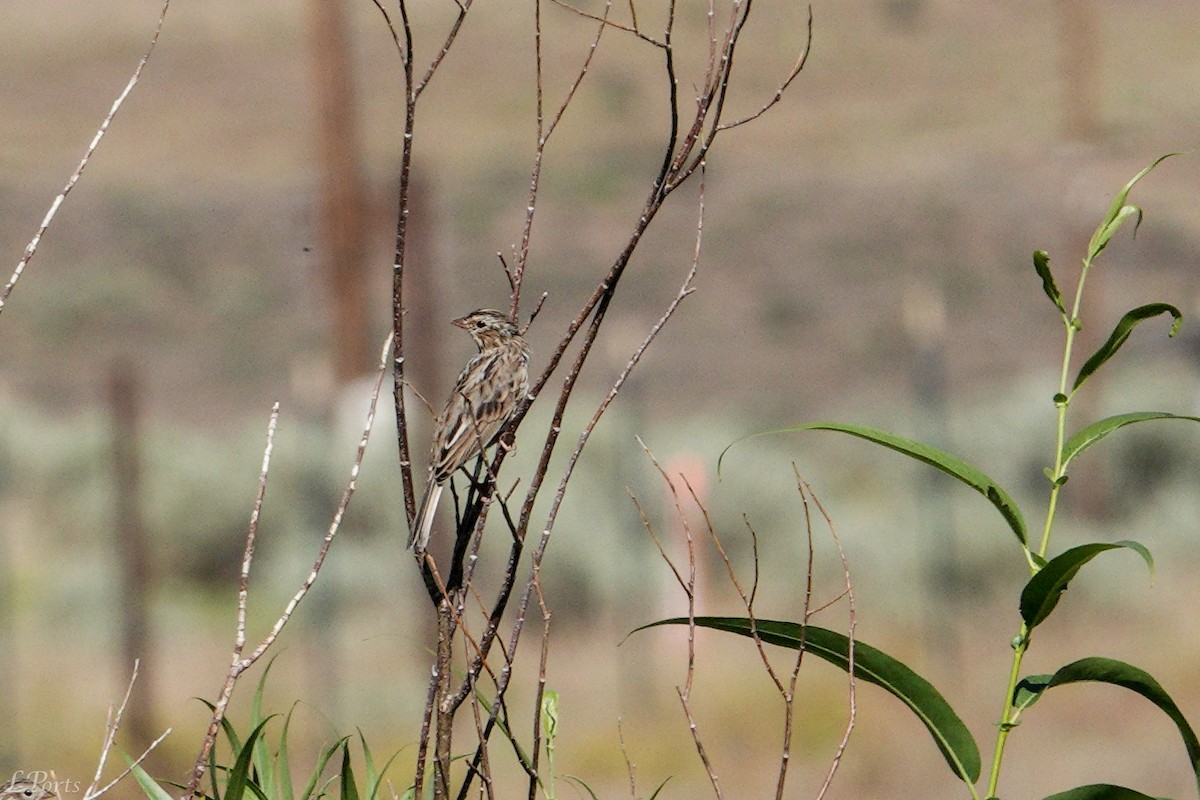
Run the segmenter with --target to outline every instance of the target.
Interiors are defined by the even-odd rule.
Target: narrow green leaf
[[[1047,252],[1042,250],[1036,250],[1033,255],[1033,259],[1035,270],[1041,279],[1044,292],[1064,317],[1067,313],[1062,301],[1061,293],[1055,282],[1051,271]]]
[[[856,640],[854,644],[854,675],[859,679],[882,687],[910,708],[926,727],[955,775],[971,785],[978,781],[981,765],[979,749],[970,732],[948,703],[929,682],[897,660],[877,649]],[[794,622],[728,617],[697,617],[694,621],[697,627],[726,631],[753,638],[756,634],[764,642],[797,650],[801,648],[845,670],[849,669],[850,639],[843,634],[814,626],[802,626]],[[638,628],[634,632],[657,626],[689,624],[689,618],[673,618],[655,622]]]
[[[1157,419],[1178,419],[1200,422],[1200,417],[1180,415],[1164,412],[1132,412],[1104,418],[1082,429],[1070,437],[1064,444],[1062,454],[1062,462],[1064,470],[1072,459],[1117,429],[1134,423]]]
[[[656,799],[671,778],[669,775],[667,778],[663,780],[651,795],[650,794],[649,800],[656,800]]]
[[[348,741],[348,737],[343,737],[322,752],[315,766],[305,787],[300,796],[300,800],[312,800],[319,781],[329,761],[336,752]]]
[[[370,795],[370,789],[378,782],[379,774],[376,769],[373,758],[361,728],[356,728],[364,755],[365,775],[367,783],[368,793],[368,798]]]
[[[1088,246],[1088,261],[1093,260],[1104,248],[1113,235],[1130,213],[1126,212],[1126,208],[1134,208],[1140,223],[1140,210],[1126,205],[1127,198],[1133,186],[1153,170],[1161,162],[1178,153],[1169,153],[1160,157],[1138,173],[1119,190],[1110,205],[1104,218],[1094,232]]]
[[[265,736],[259,738],[255,746],[253,760],[257,780],[264,793],[273,799],[277,796],[274,785],[274,771],[272,767],[269,748]],[[263,699],[267,678],[278,654],[276,654],[267,663],[259,680],[252,700],[250,712],[250,724],[257,727],[264,719],[262,712]]]
[[[176,799],[156,781],[139,765],[134,765],[133,760],[126,754],[122,753],[130,767],[135,780],[148,800],[174,800]]]
[[[525,770],[532,773],[533,769],[532,761],[519,742],[511,732],[506,721],[497,716],[496,721],[497,727],[513,747],[515,754]],[[492,704],[477,687],[475,694],[485,712],[490,716],[492,709]],[[536,779],[541,786],[541,775]]]
[[[1134,205],[1124,205],[1118,211],[1115,217],[1106,225],[1097,228],[1089,244],[1089,262],[1094,260],[1106,247],[1109,242],[1126,220],[1132,217],[1136,217],[1135,230],[1139,227],[1143,217],[1142,209]]]
[[[588,784],[578,777],[572,776],[565,776],[565,779],[584,790],[592,800],[598,800],[598,797]]]
[[[353,773],[351,761],[349,741],[346,739],[343,749],[343,755],[340,773],[340,800],[359,800],[357,788]]]
[[[887,447],[930,465],[970,486],[989,500],[1002,515],[1022,545],[1026,547],[1027,537],[1025,522],[1015,501],[994,481],[976,468],[954,456],[931,446],[884,431],[860,425],[828,422],[817,422],[761,432],[737,440],[725,448],[718,460],[718,473],[725,454],[735,445],[745,440],[759,436],[808,430],[826,430],[846,433]]]
[[[1127,788],[1108,784],[1094,784],[1080,787],[1046,797],[1045,800],[1168,800],[1164,798],[1155,798]]]
[[[380,796],[380,792],[386,775],[391,766],[403,750],[402,746],[393,753],[378,772],[374,785],[369,787],[369,791],[367,796],[367,800],[376,800]]]
[[[1082,366],[1072,388],[1072,393],[1093,373],[1116,353],[1126,341],[1135,326],[1142,321],[1168,312],[1174,319],[1168,335],[1174,337],[1178,332],[1182,323],[1182,314],[1175,306],[1165,303],[1151,303],[1134,309],[1126,313],[1118,323],[1109,338]]]
[[[1142,696],[1152,702],[1174,722],[1183,740],[1190,764],[1200,790],[1200,741],[1178,707],[1169,695],[1153,677],[1143,670],[1121,661],[1102,657],[1088,657],[1064,666],[1057,671],[1046,686],[1047,690],[1056,686],[1085,681],[1103,682],[1126,688]]]
[[[543,695],[542,705],[541,703],[542,726],[547,742],[552,742],[556,736],[559,717],[558,706],[559,696],[557,692],[552,690],[546,690]]]
[[[270,716],[255,727],[239,753],[233,767],[230,771],[227,781],[225,800],[241,800],[245,792],[250,779],[250,773],[254,756],[255,744],[261,735],[270,719]]]
[[[1082,567],[1102,552],[1122,548],[1134,550],[1142,557],[1153,574],[1153,559],[1149,551],[1142,544],[1132,541],[1121,541],[1114,543],[1092,543],[1071,548],[1052,559],[1028,581],[1021,594],[1020,603],[1020,613],[1027,627],[1031,630],[1045,620],[1054,609],[1068,585]]]
[[[297,703],[293,703],[285,718],[280,737],[280,743],[275,762],[275,784],[279,792],[280,800],[294,800],[294,793],[291,775],[288,748],[288,736],[290,724]]]

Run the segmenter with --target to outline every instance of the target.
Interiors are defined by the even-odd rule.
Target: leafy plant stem
[[[1009,732],[1017,725],[1017,712],[1013,704],[1020,675],[1020,669],[1024,654],[1028,647],[1029,640],[1027,627],[1023,622],[1020,633],[1013,643],[1014,655],[998,730],[993,760],[988,783],[987,798],[994,798],[996,794],[1004,751]]]
[[[1056,396],[1056,409],[1057,413],[1054,467],[1051,476],[1052,483],[1043,534],[1037,554],[1044,559],[1048,550],[1049,540],[1057,504],[1057,498],[1063,483],[1064,470],[1063,447],[1066,436],[1066,417],[1073,390],[1068,394],[1069,369],[1075,336],[1080,327],[1079,315],[1086,278],[1092,265],[1091,256],[1084,258],[1069,317],[1064,314],[1065,338],[1064,349],[1060,372],[1059,392]],[[1036,572],[1037,567],[1031,563],[1031,571]]]
[[[1049,475],[1051,484],[1042,536],[1037,552],[1041,560],[1037,564],[1028,558],[1031,573],[1036,574],[1045,561],[1057,506],[1057,499],[1064,483],[1065,471],[1064,451],[1067,412],[1074,390],[1067,391],[1075,335],[1080,328],[1079,315],[1085,283],[1092,264],[1092,254],[1083,259],[1082,267],[1069,314],[1062,314],[1065,331],[1065,337],[1058,392],[1055,397],[1056,415],[1056,436],[1053,468]],[[997,790],[1004,751],[1009,733],[1016,726],[1018,714],[1014,702],[1023,657],[1029,645],[1029,627],[1023,622],[1020,631],[1013,641],[1013,659],[998,730],[987,795],[994,798]]]

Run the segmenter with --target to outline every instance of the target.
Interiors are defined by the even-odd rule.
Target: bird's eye
[[[476,320],[475,326],[477,330],[481,330],[486,329],[487,325],[486,321],[482,320]]]

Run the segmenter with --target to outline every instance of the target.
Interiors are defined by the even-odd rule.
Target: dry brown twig
[[[813,616],[828,608],[839,599],[846,598],[848,607],[848,719],[817,796],[821,800],[827,792],[843,756],[856,721],[856,682],[854,677],[856,612],[853,587],[845,553],[831,519],[807,482],[796,472],[797,489],[803,509],[806,550],[806,574],[800,629],[805,630]],[[759,578],[758,535],[747,519],[746,528],[753,542],[754,582],[749,592],[744,588],[712,520],[708,509],[685,475],[680,475],[690,497],[701,513],[708,536],[725,568],[727,577],[738,596],[746,613],[751,636],[765,672],[781,698],[784,714],[781,752],[774,796],[779,800],[783,798],[791,757],[791,745],[794,731],[796,689],[805,651],[802,640],[787,675],[781,675],[770,659],[762,637],[758,634],[755,607]],[[717,797],[723,796],[720,785],[696,723],[691,702],[691,693],[696,665],[695,639],[696,617],[696,543],[675,482],[639,438],[646,454],[668,487],[674,506],[674,514],[684,530],[689,568],[686,577],[656,534],[645,510],[632,494],[634,504],[644,527],[688,600],[688,645],[685,683],[677,689],[696,749]],[[815,505],[824,520],[839,558],[845,586],[835,600],[813,607],[815,552],[811,509]]]
[[[658,538],[652,533],[648,518],[641,506],[637,505],[643,524],[653,537],[661,555],[675,576],[687,599],[687,659],[684,684],[676,688],[696,750],[717,798],[724,798],[720,782],[701,735],[694,715],[691,698],[696,668],[696,584],[697,570],[696,543],[688,515],[684,512],[677,487],[670,476],[651,451],[639,437],[638,442],[657,471],[667,485],[672,498],[676,516],[684,532],[688,564],[688,572],[685,578]]]
[[[359,441],[348,482],[320,545],[311,570],[272,627],[250,654],[244,657],[250,572],[267,484],[280,410],[279,403],[275,403],[270,414],[258,487],[249,523],[240,574],[236,629],[231,664],[214,709],[210,723],[187,784],[183,800],[198,796],[200,783],[205,773],[209,755],[214,745],[234,689],[240,676],[263,656],[274,643],[299,605],[315,583],[356,489],[359,473],[373,426],[391,347],[390,333],[385,342],[362,434]]]
[[[116,736],[129,701],[139,672],[140,662],[135,660],[131,676],[121,703],[115,708],[109,707],[101,750],[93,780],[83,794],[82,800],[97,800],[127,776],[146,759],[153,750],[171,733],[172,729],[168,728],[143,751],[141,755],[137,758],[113,780],[101,787],[100,784],[107,759],[114,745]]]
[[[48,230],[61,205],[79,180],[114,118],[140,79],[141,74],[157,44],[171,0],[164,0],[154,32],[149,45],[124,88],[115,100],[89,145],[78,165],[62,189],[52,202],[37,231],[25,249],[9,280],[0,291],[0,313],[2,313],[16,284],[39,247],[42,238]]]

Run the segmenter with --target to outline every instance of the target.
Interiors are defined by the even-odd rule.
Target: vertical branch
[[[450,796],[450,770],[452,755],[452,735],[454,715],[448,700],[450,693],[453,637],[451,597],[444,595],[437,612],[438,627],[437,636],[436,680],[437,684],[436,737],[436,769],[434,779],[434,797],[440,800]]]
[[[409,529],[415,523],[416,505],[404,391],[405,375],[403,324],[404,306],[403,277],[406,254],[412,151],[417,96],[414,83],[413,40],[406,0],[399,0],[404,38],[403,47],[398,41],[405,81],[405,111],[397,203],[398,207],[394,247],[392,290],[393,399],[396,418],[399,462],[401,470],[402,496]],[[379,6],[385,17],[395,37],[395,30],[383,7]]]

